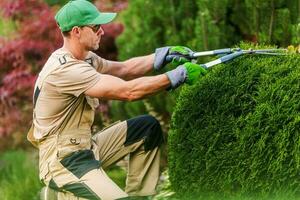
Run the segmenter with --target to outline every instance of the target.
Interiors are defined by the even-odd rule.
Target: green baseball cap
[[[59,10],[55,16],[55,19],[60,28],[62,32],[71,30],[74,26],[95,25],[101,24],[105,24],[110,22],[116,17],[116,13],[105,13],[101,12],[90,2],[86,0],[71,0]]]

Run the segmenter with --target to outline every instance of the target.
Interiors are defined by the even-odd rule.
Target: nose
[[[102,27],[101,26],[97,33],[97,35],[102,35],[100,36],[104,35],[104,31]]]

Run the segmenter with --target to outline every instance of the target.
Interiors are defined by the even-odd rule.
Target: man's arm
[[[174,89],[180,85],[186,82],[188,84],[193,84],[202,76],[206,74],[206,69],[199,65],[192,63],[187,62],[183,65],[181,65],[176,68],[161,75],[144,77],[139,78],[128,81],[124,81],[124,80],[114,76],[102,74],[99,81],[89,89],[85,91],[85,95],[93,97],[106,99],[113,100],[119,100],[132,101],[137,100],[156,93],[167,88]]]
[[[132,58],[128,60],[122,62],[110,61],[108,62],[108,66],[102,69],[100,73],[105,74],[107,74],[121,78],[125,80],[130,80],[143,76],[149,72],[153,70],[154,56],[154,54],[150,54],[150,55]]]
[[[170,86],[170,81],[166,74],[160,74],[162,75],[143,77],[139,78],[129,81],[125,81],[121,79],[114,76],[102,74],[100,80],[92,87],[85,92],[86,95],[93,97],[105,99],[115,100],[119,100],[132,101],[140,99],[158,92],[165,89]]]
[[[99,69],[98,71],[103,74],[109,74],[121,78],[125,80],[131,80],[143,76],[154,69],[159,70],[161,69],[170,62],[174,64],[174,66],[178,66],[187,62],[190,60],[189,56],[194,52],[187,47],[179,46],[174,46],[172,47],[168,47],[156,48],[155,53],[145,56],[137,57],[127,60],[123,62],[110,61],[106,61],[106,64]],[[173,56],[171,60],[166,59],[167,55],[171,55]],[[102,59],[99,56],[98,59]]]

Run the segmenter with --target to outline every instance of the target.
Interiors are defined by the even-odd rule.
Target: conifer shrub
[[[286,56],[247,55],[240,57],[229,63],[217,66],[209,70],[208,74],[198,81],[196,85],[183,88],[172,116],[171,129],[169,133],[169,170],[172,187],[177,193],[183,195],[192,194],[199,198],[203,194],[219,194],[222,200],[232,196],[276,197],[282,195],[292,197],[300,197],[300,128],[300,54],[290,54]],[[244,49],[250,46],[244,45]]]

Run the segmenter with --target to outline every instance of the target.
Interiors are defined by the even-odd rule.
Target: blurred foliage
[[[114,166],[110,168],[106,171],[108,176],[121,188],[124,190],[125,189],[126,181],[126,171],[123,169],[117,166]]]
[[[2,200],[25,200],[23,199],[38,200],[39,198],[39,191],[42,186],[38,178],[38,168],[37,153],[26,153],[20,150],[18,151],[9,151],[0,154],[0,195]]]
[[[14,21],[13,20],[5,19],[2,15],[1,13],[0,15],[0,37],[12,37],[11,35],[15,30],[16,29],[16,25]]]
[[[171,130],[169,134],[169,170],[171,183],[174,190],[182,195],[191,194],[195,195],[202,194],[216,194],[225,199],[233,196],[248,197],[259,199],[263,198],[278,198],[284,195],[290,199],[299,198],[300,188],[299,170],[300,166],[299,102],[300,92],[300,70],[299,66],[300,60],[300,54],[292,53],[287,56],[246,55],[238,58],[231,62],[210,69],[208,74],[195,85],[191,87],[185,87],[180,95],[172,117]],[[244,49],[253,48],[267,48],[269,47],[240,44]]]

